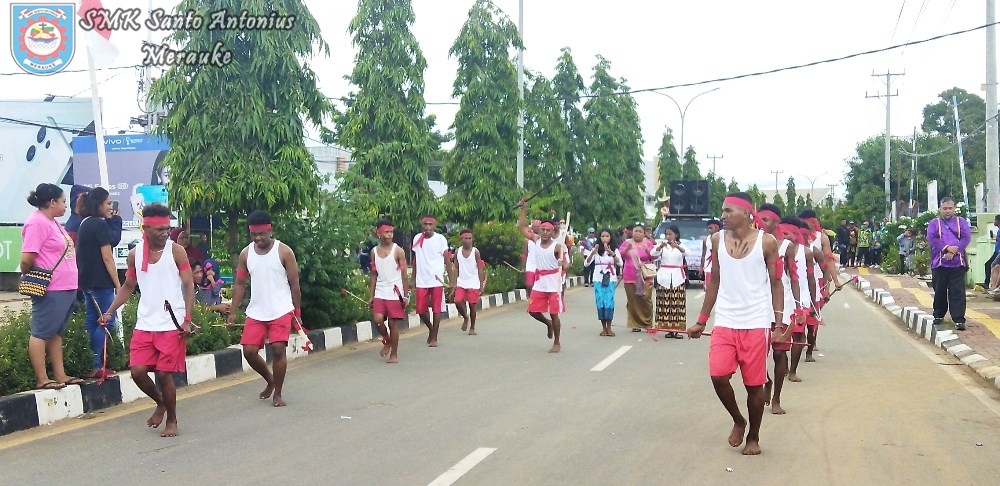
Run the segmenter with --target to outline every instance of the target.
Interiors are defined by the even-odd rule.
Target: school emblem
[[[39,75],[50,75],[60,72],[68,66],[74,55],[76,43],[75,28],[75,5],[70,3],[32,4],[16,4],[11,4],[11,53],[18,66],[26,72]]]

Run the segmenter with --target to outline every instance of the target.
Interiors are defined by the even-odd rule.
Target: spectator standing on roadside
[[[965,252],[967,247],[971,241],[970,226],[966,219],[955,215],[955,204],[952,198],[946,197],[941,200],[940,209],[940,216],[930,221],[927,230],[927,240],[930,247],[932,275],[932,286],[934,290],[933,310],[934,324],[940,324],[946,312],[950,312],[955,325],[956,330],[962,331],[966,330],[965,318],[966,298],[965,275],[968,270],[968,263]]]

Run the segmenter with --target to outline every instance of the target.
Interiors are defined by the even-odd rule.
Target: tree
[[[656,193],[665,197],[669,195],[671,182],[679,180],[683,180],[683,174],[678,152],[674,144],[672,130],[668,127],[664,133],[658,153],[658,159],[657,163],[659,186]]]
[[[802,208],[811,208],[815,209],[814,207],[815,205],[811,198],[811,193],[807,193],[805,198],[803,202],[800,206]]]
[[[452,96],[461,96],[461,103],[453,125],[456,143],[442,173],[451,190],[445,197],[445,205],[451,216],[471,227],[478,221],[498,220],[511,217],[511,206],[518,200],[514,162],[518,149],[520,102],[516,67],[511,57],[511,50],[521,47],[520,37],[514,23],[489,0],[477,0],[469,12],[467,20],[449,51],[449,56],[456,58],[459,65]]]
[[[589,188],[601,188],[602,198],[590,198],[591,212],[580,219],[603,225],[613,226],[621,222],[645,220],[642,192],[644,188],[644,176],[642,156],[642,140],[635,100],[628,94],[618,94],[630,90],[625,81],[613,78],[609,72],[610,62],[598,54],[590,91],[593,96],[584,104],[589,136],[588,145],[592,162],[584,165],[583,176]]]
[[[727,188],[727,193],[739,192],[740,190],[739,186],[735,179],[736,178],[731,178],[731,179]]]
[[[772,199],[772,204],[778,207],[782,214],[788,212],[785,202],[779,193],[776,192]]]
[[[951,143],[955,142],[954,108],[952,102],[952,96],[956,97],[958,102],[959,120],[963,138],[963,157],[967,170],[985,164],[985,131],[981,130],[987,117],[985,100],[960,88],[954,87],[939,94],[939,101],[933,104],[926,105],[923,110],[923,122],[921,126],[922,130],[928,134],[945,136]],[[952,164],[948,167],[957,173],[957,149],[951,152]]]
[[[187,50],[209,52],[219,43],[230,53],[230,62],[222,66],[212,65],[174,64],[151,86],[150,101],[168,108],[168,113],[155,131],[168,137],[171,147],[163,161],[171,176],[168,192],[173,206],[183,208],[187,214],[224,214],[229,231],[228,244],[231,253],[242,244],[236,240],[241,228],[239,219],[253,210],[266,209],[275,214],[292,214],[317,205],[320,182],[313,159],[304,145],[304,118],[318,126],[331,107],[317,87],[315,74],[307,61],[315,52],[329,54],[329,48],[321,38],[318,24],[300,0],[283,1],[281,14],[295,17],[295,28],[286,30],[219,30],[205,29],[175,30],[166,40]],[[193,11],[207,18],[214,10],[271,12],[271,3],[259,0],[234,1],[182,0],[173,11],[177,16]]]
[[[588,137],[586,120],[579,106],[582,94],[586,92],[586,86],[573,59],[570,47],[564,47],[557,62],[556,73],[553,78],[553,85],[557,99],[562,101],[562,120],[568,136],[568,144],[565,154],[565,175],[561,183],[570,194],[584,194],[593,189],[587,187],[583,175],[583,168],[589,159],[587,141]],[[580,216],[592,214],[593,210],[588,207],[588,198],[575,198],[567,208]]]
[[[525,189],[532,193],[541,190],[545,184],[549,184],[560,175],[566,173],[566,154],[569,149],[569,134],[566,126],[562,119],[561,103],[556,97],[553,87],[549,80],[539,74],[527,73],[532,86],[525,94],[526,109],[525,132]],[[553,208],[565,208],[571,206],[572,198],[565,184],[554,184],[533,201],[540,207]]]
[[[750,195],[755,207],[766,202],[766,197],[756,184],[752,184],[745,192]]]
[[[693,146],[689,146],[685,152],[682,169],[683,180],[697,180],[702,179],[699,166]]]
[[[709,197],[710,215],[717,216],[721,215],[722,209],[722,202],[728,189],[724,178],[716,176],[714,172],[711,172],[706,176],[709,184]]]
[[[795,207],[795,213],[804,209],[812,209],[811,201],[810,198],[810,194],[807,193],[806,198],[798,194]]]
[[[406,229],[413,228],[421,216],[436,213],[437,205],[428,183],[429,163],[433,153],[443,140],[431,132],[432,117],[425,117],[424,78],[427,62],[410,28],[415,17],[410,0],[360,0],[357,13],[349,25],[356,51],[353,71],[348,80],[359,89],[348,94],[345,112],[335,116],[336,137],[342,147],[351,149],[354,163],[343,177],[339,190],[341,197],[353,200],[360,214],[371,219],[387,216],[408,235]]]
[[[796,195],[796,190],[794,177],[790,176],[788,179],[786,189],[785,201],[787,201],[786,205],[788,213],[795,213],[799,208],[796,204],[797,200]]]

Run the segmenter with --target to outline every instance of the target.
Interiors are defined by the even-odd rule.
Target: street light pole
[[[681,109],[680,104],[671,96],[665,93],[662,93],[658,91],[650,91],[653,93],[669,98],[675,105],[679,111],[681,123],[680,140],[680,146],[679,155],[681,159],[683,159],[685,150],[684,141],[684,135],[685,119],[686,113],[689,107],[694,100],[703,95],[721,89],[718,87],[698,94],[689,100],[683,109]]]
[[[518,50],[517,62],[519,95],[521,106],[519,109],[518,124],[519,134],[519,147],[516,160],[516,181],[519,188],[524,188],[524,120],[525,116],[524,109],[524,88],[523,41],[524,29],[523,0],[519,0],[519,24],[518,31],[521,42],[521,46]]]
[[[824,172],[818,176],[811,178],[802,174],[796,174],[805,178],[810,181],[811,185],[810,196],[814,195],[815,183],[819,178],[829,173],[830,172]]]

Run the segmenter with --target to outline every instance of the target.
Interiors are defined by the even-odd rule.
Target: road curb
[[[0,397],[0,436],[75,417],[146,397],[134,383],[129,372],[125,371],[99,385],[95,379],[81,385],[71,385],[59,390],[36,390]],[[173,374],[178,387],[210,381],[224,376],[251,370],[238,344],[225,349],[186,358],[187,371]],[[288,360],[293,360],[316,353],[339,348],[349,344],[370,341],[379,333],[371,321],[362,321],[352,325],[314,330],[307,333],[312,345],[312,351],[303,351],[304,340],[295,333],[290,336],[287,351]],[[528,294],[524,288],[505,293],[481,296],[478,310],[491,309],[527,300]],[[419,317],[410,314],[408,321],[403,323],[403,330],[421,327]],[[443,318],[450,319],[458,316],[455,304],[447,304]],[[584,277],[568,277],[566,288],[582,286]],[[266,346],[260,351],[267,361],[271,361],[270,348]]]
[[[866,279],[859,277],[854,285],[857,289],[869,297],[872,301],[881,306],[897,317],[906,328],[923,339],[944,350],[955,357],[998,389],[1000,389],[1000,366],[993,364],[991,360],[977,353],[969,346],[963,342],[958,334],[951,330],[941,329],[933,323],[933,316],[913,306],[901,307],[897,305],[890,292],[883,289],[873,288]]]

